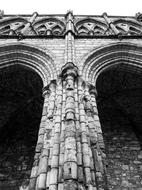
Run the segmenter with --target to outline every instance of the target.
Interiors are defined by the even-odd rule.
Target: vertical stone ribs
[[[105,156],[104,151],[104,145],[102,135],[101,127],[98,115],[98,112],[96,102],[96,90],[82,81],[82,80],[78,75],[78,70],[76,66],[72,63],[68,63],[63,67],[61,76],[63,83],[63,92],[64,100],[62,106],[62,110],[64,110],[62,113],[62,117],[64,116],[63,124],[62,126],[60,140],[60,154],[62,162],[60,160],[60,167],[61,169],[59,173],[60,181],[58,181],[58,189],[61,190],[78,190],[76,189],[85,190],[89,190],[106,189],[105,170],[104,160]],[[64,150],[64,154],[61,150]]]
[[[93,158],[91,146],[91,137],[93,137],[95,145],[97,140],[95,127],[93,118],[92,114],[92,106],[90,100],[90,96],[88,92],[88,90],[86,90],[85,83],[80,79],[78,83],[78,87],[79,105],[79,116],[80,128],[81,138],[80,142],[81,144],[82,162],[80,166],[81,168],[82,166],[83,176],[83,180],[81,185],[80,183],[80,189],[82,188],[86,190],[95,190],[97,189],[96,184],[96,174],[94,168],[95,168],[95,164]],[[90,132],[90,128],[91,126],[93,130],[91,131]]]
[[[36,147],[34,160],[33,167],[31,172],[31,176],[29,186],[29,190],[33,190],[37,189],[39,190],[48,188],[50,183],[51,183],[50,177],[54,172],[52,168],[53,153],[53,149],[54,139],[56,136],[54,133],[55,128],[54,124],[55,110],[55,104],[56,88],[56,84],[53,80],[50,84],[43,89],[44,103],[43,110],[40,127],[39,130],[37,145]]]
[[[52,190],[106,190],[105,171],[105,167],[104,160],[105,156],[104,151],[104,146],[101,127],[98,115],[98,112],[96,102],[96,91],[94,87],[85,83],[78,74],[78,68],[74,65],[75,61],[74,34],[73,16],[71,12],[69,12],[66,17],[67,23],[65,56],[65,64],[62,68],[57,82],[53,81],[44,89],[45,99],[43,111],[36,150],[35,159],[31,175],[30,184],[30,190],[43,190],[47,189]]]
[[[96,92],[95,88],[85,83],[78,74],[78,68],[71,62],[67,62],[62,70],[57,82],[53,81],[45,88],[43,93],[45,98],[41,122],[39,130],[38,139],[36,150],[35,159],[32,170],[29,188],[31,190],[43,190],[47,189],[54,190],[106,190],[105,169],[105,165],[104,161],[105,157],[104,150],[104,146],[101,127],[98,115],[98,112],[96,102]]]
[[[64,128],[65,128],[64,135],[64,161],[63,168],[64,174],[63,172],[64,184],[64,189],[77,189],[77,182],[76,184],[77,178],[77,157],[76,130],[75,108],[75,85],[78,74],[77,68],[72,64],[74,63],[67,63],[63,69],[62,70],[62,78],[65,83],[65,90],[66,98],[65,109]]]
[[[88,118],[88,122],[90,138],[90,145],[92,153],[94,164],[95,167],[94,167],[96,178],[96,184],[98,189],[106,189],[106,174],[105,157],[106,157],[104,151],[104,145],[102,131],[98,114],[96,99],[97,93],[96,88],[95,88],[92,86],[88,87],[90,88],[87,87],[85,92],[85,96],[87,100],[86,107],[86,114]],[[91,106],[90,104],[91,101]]]
[[[78,83],[79,106],[80,123],[81,139],[82,162],[83,174],[84,180],[85,178],[84,184],[83,182],[82,188],[91,190],[102,189],[100,190],[106,189],[105,171],[104,158],[105,157],[104,150],[104,145],[102,135],[101,127],[98,115],[98,112],[96,102],[96,91],[94,87],[90,86],[85,83],[80,79]]]

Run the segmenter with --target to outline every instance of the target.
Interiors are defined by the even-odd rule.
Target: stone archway
[[[112,67],[119,68],[117,67],[121,67],[121,69],[129,70],[133,70],[136,72],[140,72],[142,67],[142,53],[141,55],[142,47],[140,46],[138,46],[132,43],[128,43],[120,42],[121,43],[110,44],[104,47],[100,47],[97,49],[93,50],[88,54],[83,57],[80,61],[84,63],[83,64],[81,68],[80,66],[80,72],[84,80],[92,84],[92,85],[96,85],[96,82],[97,78],[101,72]]]
[[[111,69],[100,74],[97,80],[97,86],[96,84],[98,94],[97,101],[99,116],[102,128],[103,135],[105,147],[106,156],[107,178],[108,185],[108,189],[118,189],[122,188],[137,189],[141,188],[142,184],[142,177],[141,173],[142,161],[142,130],[141,126],[142,122],[141,116],[142,108],[142,79],[141,75],[131,72],[124,71],[119,69]]]
[[[19,189],[19,186],[25,181],[29,179],[32,167],[35,152],[35,148],[37,140],[43,105],[42,88],[43,84],[41,79],[37,73],[28,68],[24,66],[18,65],[15,65],[0,69],[0,105],[0,158],[1,162],[0,167],[0,188],[5,190],[14,189],[14,190]]]
[[[142,162],[141,157],[141,141],[142,143],[141,134],[141,106],[142,102],[141,97],[141,79],[142,55],[141,53],[142,47],[127,43],[120,43],[115,44],[111,44],[105,47],[98,48],[97,50],[93,51],[88,55],[84,59],[84,63],[82,68],[83,78],[86,81],[91,85],[90,89],[90,93],[93,88],[95,88],[97,92],[93,93],[92,100],[90,101],[94,102],[96,112],[94,115],[99,117],[97,122],[101,122],[101,129],[97,128],[98,134],[98,141],[104,141],[105,149],[102,147],[102,152],[105,153],[106,148],[106,156],[104,156],[103,161],[104,167],[107,167],[106,171],[107,181],[106,185],[108,189],[133,188],[140,189],[142,185],[141,181],[141,166]],[[98,125],[96,122],[96,126]]]
[[[0,150],[4,157],[0,156],[1,162],[0,171],[0,188],[8,190],[13,188],[14,190],[19,189],[20,185],[28,185],[32,167],[34,161],[34,157],[38,136],[40,121],[45,113],[46,100],[42,96],[42,89],[46,87],[51,80],[56,79],[57,75],[56,70],[54,63],[54,56],[51,54],[48,55],[41,50],[29,45],[20,43],[18,44],[14,44],[4,45],[0,47],[0,78],[1,82],[0,86],[1,94],[0,100],[1,114],[1,139]]]
[[[51,82],[49,81],[56,79],[57,77],[57,70],[54,61],[55,61],[55,57],[50,51],[46,51],[46,53],[41,49],[31,45],[22,43],[16,44],[18,43],[10,43],[12,44],[1,45],[0,48],[0,68],[6,67],[17,64],[23,65],[33,70],[39,74],[43,82],[43,86],[45,87],[46,86]]]

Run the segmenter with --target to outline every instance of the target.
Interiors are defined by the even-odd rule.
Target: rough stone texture
[[[142,142],[142,113],[142,92],[141,88],[142,80],[141,74],[142,56],[142,38],[141,34],[142,28],[141,24],[142,16],[139,12],[135,17],[121,17],[109,16],[105,13],[101,16],[88,16],[74,15],[70,11],[65,15],[38,15],[34,12],[33,15],[11,16],[1,14],[0,19],[0,134],[0,189],[10,190],[11,189],[43,190],[47,189],[54,190],[65,190],[69,189],[80,190],[108,190],[132,189],[142,190],[142,152],[141,148]]]
[[[0,189],[19,189],[20,185],[28,184],[34,157],[35,148],[40,120],[42,105],[41,89],[42,83],[41,81],[38,81],[39,78],[34,72],[28,71],[23,67],[18,67],[13,66],[13,67],[1,71],[0,74],[1,82],[0,87],[1,95],[0,99],[1,103],[0,109],[1,108],[0,133]],[[31,113],[33,109],[36,113],[32,114]],[[38,91],[40,92],[36,92],[35,85]],[[36,100],[35,96],[38,97]],[[38,101],[41,100],[40,104]]]
[[[117,71],[117,73],[113,70],[105,73],[99,77],[97,87],[98,85],[98,101],[100,101],[98,104],[100,112],[100,117],[102,124],[103,135],[105,144],[106,155],[107,175],[108,189],[120,189],[120,187],[123,189],[137,189],[141,188],[142,184],[141,165],[141,145],[142,141],[141,134],[141,101],[142,103],[141,94],[141,90],[140,88],[142,79],[140,75],[135,75],[131,73],[127,73],[123,71]],[[108,82],[113,79],[113,82]],[[124,80],[125,77],[125,82],[122,83]],[[101,89],[101,94],[99,93]]]
[[[128,123],[122,118],[116,118],[117,122],[111,123],[107,123],[107,125],[104,125],[104,138],[106,147],[106,151],[107,159],[106,158],[107,166],[107,175],[108,185],[109,189],[120,189],[120,187],[129,189],[136,189],[141,188],[142,184],[141,163],[141,148],[140,143],[135,134],[131,128],[130,123]]]

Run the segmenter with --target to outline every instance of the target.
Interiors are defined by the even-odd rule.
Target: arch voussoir
[[[54,62],[55,57],[49,52],[49,54],[48,54],[41,50],[27,44],[19,43],[21,44],[9,44],[0,46],[0,68],[7,67],[16,64],[20,64],[32,69],[33,70],[39,74],[43,82],[44,87],[45,86],[52,80],[57,78],[57,74],[56,69]]]
[[[122,67],[122,69],[128,70],[132,70],[129,68],[133,68],[134,72],[138,72],[141,70],[142,64],[142,47],[131,43],[118,43],[116,44],[111,44],[105,47],[102,47],[95,50],[92,50],[89,54],[82,58],[83,65],[82,68],[81,72],[83,73],[82,75],[84,79],[85,80],[95,85],[98,75],[105,70],[110,68],[111,67]]]

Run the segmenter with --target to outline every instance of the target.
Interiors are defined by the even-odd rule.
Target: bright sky
[[[64,14],[70,9],[71,11],[72,9],[74,14],[85,14],[98,15],[102,15],[103,12],[107,12],[108,15],[135,16],[135,13],[140,12],[142,12],[142,0],[0,0],[0,8],[2,11],[3,9],[5,14],[31,14],[36,11],[40,14]]]

